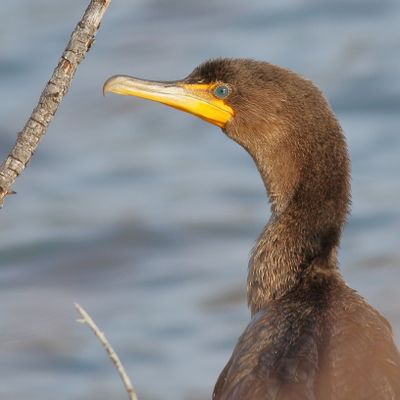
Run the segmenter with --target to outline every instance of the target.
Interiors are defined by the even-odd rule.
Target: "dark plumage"
[[[252,320],[238,341],[231,358],[218,379],[214,393],[214,399],[324,399],[400,399],[400,357],[394,344],[390,326],[384,318],[342,280],[338,267],[336,251],[348,211],[350,194],[348,153],[342,131],[325,98],[311,82],[287,70],[265,63],[246,60],[217,60],[203,64],[190,75],[188,80],[221,81],[231,85],[233,93],[226,101],[236,110],[235,118],[225,126],[225,133],[248,150],[256,163],[267,189],[272,205],[272,216],[254,249],[249,265],[248,288],[248,299],[252,314]]]
[[[338,269],[337,252],[342,229],[349,209],[350,195],[350,168],[345,139],[339,124],[324,96],[311,82],[288,70],[263,62],[239,59],[220,59],[207,62],[196,68],[180,85],[189,88],[204,85],[211,89],[222,84],[229,88],[229,95],[223,99],[223,104],[234,111],[233,117],[220,116],[216,118],[226,134],[246,149],[254,160],[265,184],[271,203],[272,215],[253,250],[249,264],[248,285],[248,302],[251,309],[252,319],[239,340],[228,363],[218,379],[214,392],[214,400],[250,399],[255,400],[329,400],[400,399],[400,357],[393,340],[391,328],[387,321],[357,293],[346,285]],[[208,113],[188,110],[203,118]],[[182,108],[171,102],[172,107]]]

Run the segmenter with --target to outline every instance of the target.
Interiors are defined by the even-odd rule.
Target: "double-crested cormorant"
[[[242,59],[218,59],[203,63],[182,81],[164,82],[145,81],[127,76],[114,76],[105,83],[103,91],[141,97],[157,101],[193,114],[220,127],[231,138],[245,148],[255,161],[270,198],[272,215],[253,250],[249,265],[247,292],[252,318],[238,342],[228,363],[221,373],[214,390],[214,400],[236,399],[267,400],[278,399],[331,400],[400,399],[400,358],[389,323],[359,295],[344,282],[338,268],[337,253],[341,232],[349,210],[350,191],[348,154],[345,139],[339,124],[324,96],[313,83],[288,70],[264,62]]]

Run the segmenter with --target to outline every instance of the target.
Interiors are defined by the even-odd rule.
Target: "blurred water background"
[[[204,59],[221,56],[258,58],[289,67],[314,80],[326,92],[346,131],[353,163],[353,210],[342,241],[340,257],[345,278],[391,321],[398,338],[400,333],[400,201],[400,2],[393,0],[350,0],[328,1],[305,0],[201,0],[112,0],[95,45],[80,67],[72,86],[36,156],[15,187],[19,195],[9,198],[1,213],[0,254],[0,399],[14,400],[31,399],[52,400],[125,398],[124,390],[110,362],[88,329],[75,322],[74,300],[85,306],[109,337],[132,377],[142,399],[210,399],[214,382],[229,357],[236,340],[250,318],[245,302],[245,280],[248,254],[270,213],[260,178],[249,156],[214,127],[189,115],[149,102],[101,94],[102,82],[111,75],[121,73],[162,80],[183,78]],[[34,106],[87,2],[79,0],[15,0],[2,2],[0,17],[0,155],[3,160]]]

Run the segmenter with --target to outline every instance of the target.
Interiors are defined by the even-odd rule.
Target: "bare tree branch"
[[[16,178],[22,173],[38,146],[40,141],[46,132],[49,124],[56,112],[60,103],[70,87],[73,78],[79,64],[83,59],[93,44],[95,36],[99,28],[101,20],[110,3],[111,0],[91,0],[91,1],[81,20],[77,25],[71,36],[70,40],[56,67],[50,80],[47,84],[43,91],[36,107],[33,111],[23,130],[19,133],[15,144],[7,158],[0,167],[0,207],[3,206],[4,200],[7,195],[13,193],[11,188]]]
[[[122,380],[128,394],[130,400],[138,400],[137,395],[133,388],[131,381],[124,368],[118,356],[109,343],[103,332],[101,332],[90,316],[79,304],[75,303],[75,306],[82,319],[77,321],[88,325],[100,342],[107,352],[111,360],[115,366]]]

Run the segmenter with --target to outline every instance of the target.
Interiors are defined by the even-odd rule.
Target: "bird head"
[[[265,62],[246,59],[217,59],[204,62],[185,78],[177,81],[148,81],[124,75],[113,76],[105,82],[103,91],[153,100],[192,114],[220,127],[230,137],[247,150],[256,162],[273,203],[279,202],[283,209],[300,187],[304,193],[313,193],[315,199],[329,197],[331,193],[344,193],[343,197],[347,197],[348,187],[347,183],[348,167],[346,144],[340,127],[327,101],[319,89],[310,81],[289,70]]]
[[[309,81],[286,69],[264,62],[246,59],[214,59],[206,62],[195,68],[193,72],[184,79],[175,81],[149,81],[125,75],[116,75],[106,81],[103,88],[103,93],[112,92],[122,95],[139,97],[159,102],[197,116],[208,122],[220,127],[233,139],[243,146],[253,155],[261,145],[274,151],[274,143],[281,143],[285,137],[293,142],[293,130],[301,134],[316,125],[320,127],[327,122],[326,116],[331,114],[325,100],[319,90]],[[309,129],[304,129],[305,124]]]

